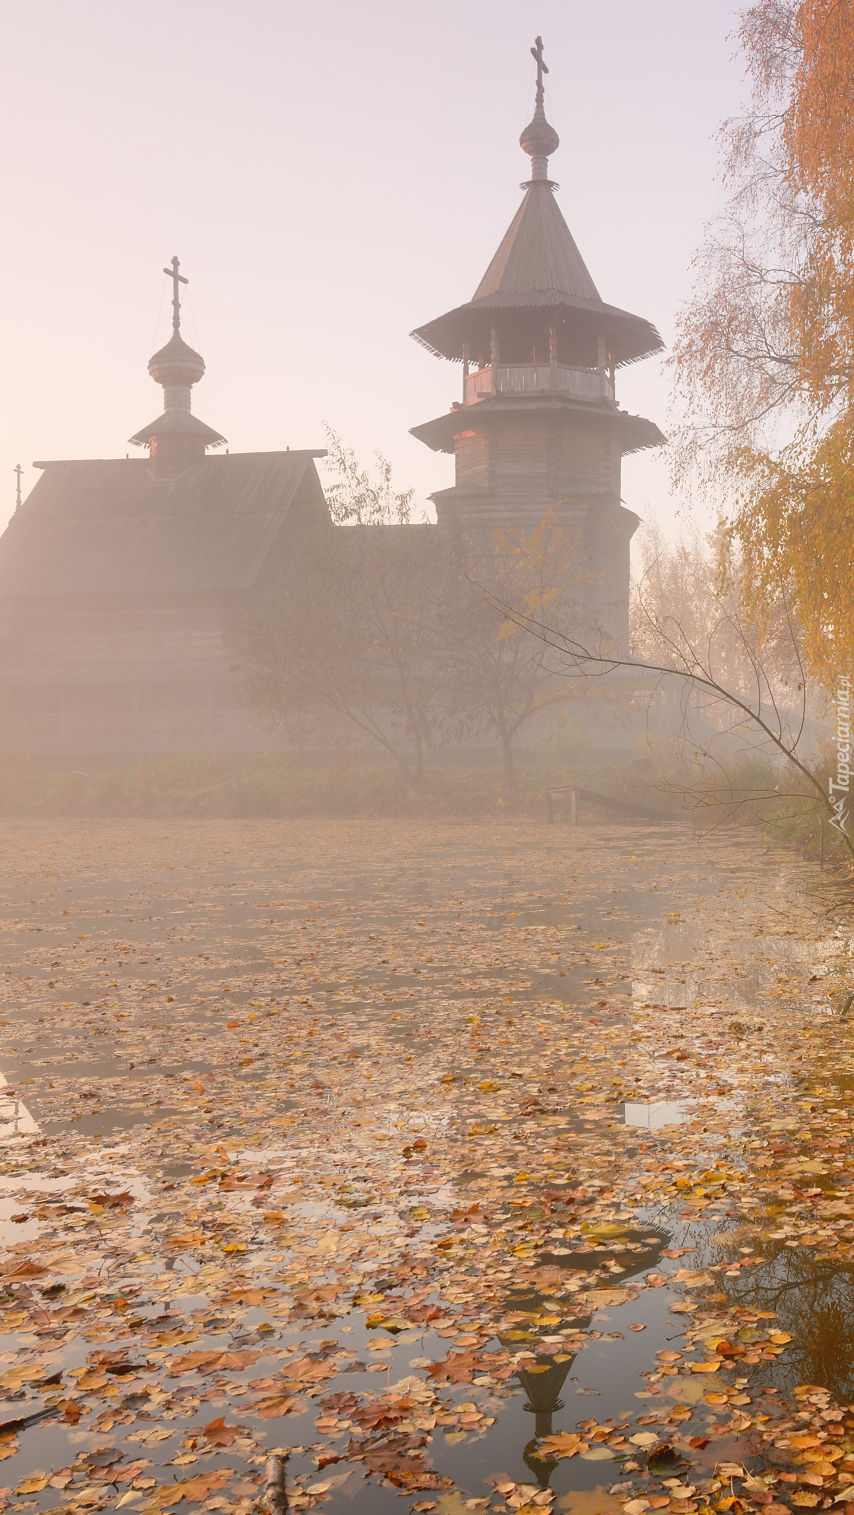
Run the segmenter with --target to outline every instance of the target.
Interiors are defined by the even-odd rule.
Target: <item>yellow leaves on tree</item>
[[[727,492],[729,540],[740,553],[754,612],[785,587],[803,635],[805,658],[826,685],[854,656],[854,623],[849,588],[854,492],[851,475],[854,440],[854,118],[854,0],[760,0],[743,11],[739,35],[753,89],[753,111],[724,129],[731,202],[699,255],[696,294],[682,316],[674,360],[684,420],[676,467],[683,479],[695,468],[706,485]]]
[[[850,669],[854,645],[854,598],[851,593],[852,536],[854,532],[854,406],[813,444],[807,440],[797,451],[793,445],[781,459],[756,451],[742,460],[748,485],[728,533],[741,549],[744,605],[755,618],[760,618],[770,588],[787,582],[800,626],[802,653],[827,684],[835,673]]]

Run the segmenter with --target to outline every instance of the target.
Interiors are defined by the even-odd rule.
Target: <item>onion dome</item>
[[[179,284],[188,282],[178,271],[178,258],[172,258],[172,269],[163,270],[173,281],[173,333],[168,343],[152,356],[148,364],[149,375],[164,389],[164,410],[161,416],[130,438],[131,444],[148,447],[159,471],[170,473],[203,459],[207,448],[221,446],[226,438],[191,414],[191,389],[205,374],[204,359],[182,339],[180,332]]]
[[[522,148],[535,162],[539,159],[545,160],[559,148],[560,138],[546,118],[542,102],[538,102],[533,119],[521,134],[519,141]]]
[[[203,358],[185,343],[179,332],[175,331],[167,344],[151,357],[148,364],[148,370],[151,377],[165,388],[175,386],[188,388],[201,379],[205,372],[205,364]]]

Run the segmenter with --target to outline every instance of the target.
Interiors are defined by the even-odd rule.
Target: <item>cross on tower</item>
[[[21,487],[21,477],[23,470],[19,463],[14,469],[16,476],[16,509],[20,508],[22,502]]]
[[[180,325],[180,307],[179,284],[188,284],[188,278],[179,274],[179,260],[177,256],[173,256],[171,263],[171,268],[164,268],[163,272],[173,281],[173,295],[172,299],[173,313],[172,323],[174,332],[178,332]]]
[[[537,63],[537,93],[536,98],[538,106],[543,104],[544,94],[543,75],[548,74],[549,70],[543,59],[543,42],[541,37],[537,36],[535,40],[535,46],[530,50]]]

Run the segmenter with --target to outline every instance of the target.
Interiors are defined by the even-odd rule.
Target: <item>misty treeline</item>
[[[750,591],[746,555],[739,557],[724,524],[705,536],[695,529],[684,531],[675,543],[667,540],[653,522],[643,527],[636,545],[636,572],[632,585],[630,640],[626,647],[604,645],[578,629],[568,633],[522,610],[507,613],[557,660],[567,686],[610,685],[614,704],[676,705],[675,720],[648,723],[647,736],[653,751],[659,749],[661,787],[680,794],[690,806],[723,810],[729,818],[745,811],[785,823],[830,824],[835,831],[834,843],[854,857],[854,844],[845,827],[840,828],[826,782],[833,741],[828,716],[831,700],[827,689],[811,678],[803,655],[801,631],[787,595],[781,588],[760,607]]]
[[[668,539],[654,519],[643,525],[637,536],[630,614],[632,656],[686,677],[702,670],[723,694],[754,701],[758,710],[769,697],[799,720],[806,683],[800,633],[784,590],[780,589],[760,607],[750,603],[750,588],[743,556],[734,549],[723,524],[704,534],[693,523],[684,528],[675,541]],[[744,721],[735,706],[719,718],[722,724]],[[827,696],[814,684],[810,692],[817,709],[823,708]]]
[[[785,750],[796,751],[807,696],[797,637],[783,596],[768,604],[764,617],[744,615],[743,585],[721,531],[707,538],[690,531],[671,544],[653,524],[641,530],[632,598],[630,645],[617,650],[582,606],[591,584],[578,543],[550,515],[530,532],[491,530],[450,548],[433,525],[413,521],[412,493],[396,491],[388,463],[380,457],[373,475],[362,468],[333,434],[329,450],[335,481],[327,493],[332,526],[307,538],[265,605],[254,615],[243,652],[249,698],[301,748],[354,742],[393,758],[409,786],[418,787],[431,754],[446,744],[492,740],[499,750],[508,786],[516,782],[513,743],[526,726],[542,729],[551,713],[583,698],[587,717],[605,705],[616,720],[644,701],[660,699],[668,678],[678,685],[684,711],[675,749],[695,753],[697,725],[717,741],[714,762],[764,740],[766,716]],[[600,676],[620,669],[625,676],[616,683]]]
[[[549,517],[530,531],[490,531],[461,542],[457,552],[442,544],[436,525],[412,521],[412,492],[395,491],[388,462],[379,456],[374,475],[360,468],[352,452],[330,436],[330,463],[337,477],[327,494],[332,526],[304,538],[291,570],[284,572],[269,600],[252,621],[243,650],[247,692],[253,703],[300,745],[360,738],[368,750],[379,748],[395,761],[409,786],[419,786],[428,756],[447,744],[490,738],[498,746],[508,787],[516,783],[513,742],[527,724],[570,696],[556,659],[500,608],[519,607],[565,631],[577,625],[577,552],[566,531]]]

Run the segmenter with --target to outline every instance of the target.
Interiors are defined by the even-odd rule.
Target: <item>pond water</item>
[[[159,837],[150,830],[90,826],[41,836],[43,883],[7,878],[4,1072],[17,1085],[0,1099],[0,1242],[1,1473],[15,1508],[170,1508],[182,1499],[212,1510],[249,1510],[258,1494],[266,1452],[285,1445],[294,1508],[400,1509],[400,1497],[458,1515],[465,1501],[488,1500],[495,1512],[534,1504],[605,1515],[637,1495],[699,1509],[717,1463],[736,1456],[761,1468],[754,1435],[766,1403],[806,1382],[854,1398],[851,1254],[841,1220],[819,1234],[804,1220],[808,1192],[845,1209],[848,1147],[831,1159],[819,1138],[853,1074],[836,1054],[831,1075],[803,1039],[831,1028],[849,977],[849,929],[821,914],[820,880],[744,836],[707,842],[651,828],[434,828],[210,823]]]

